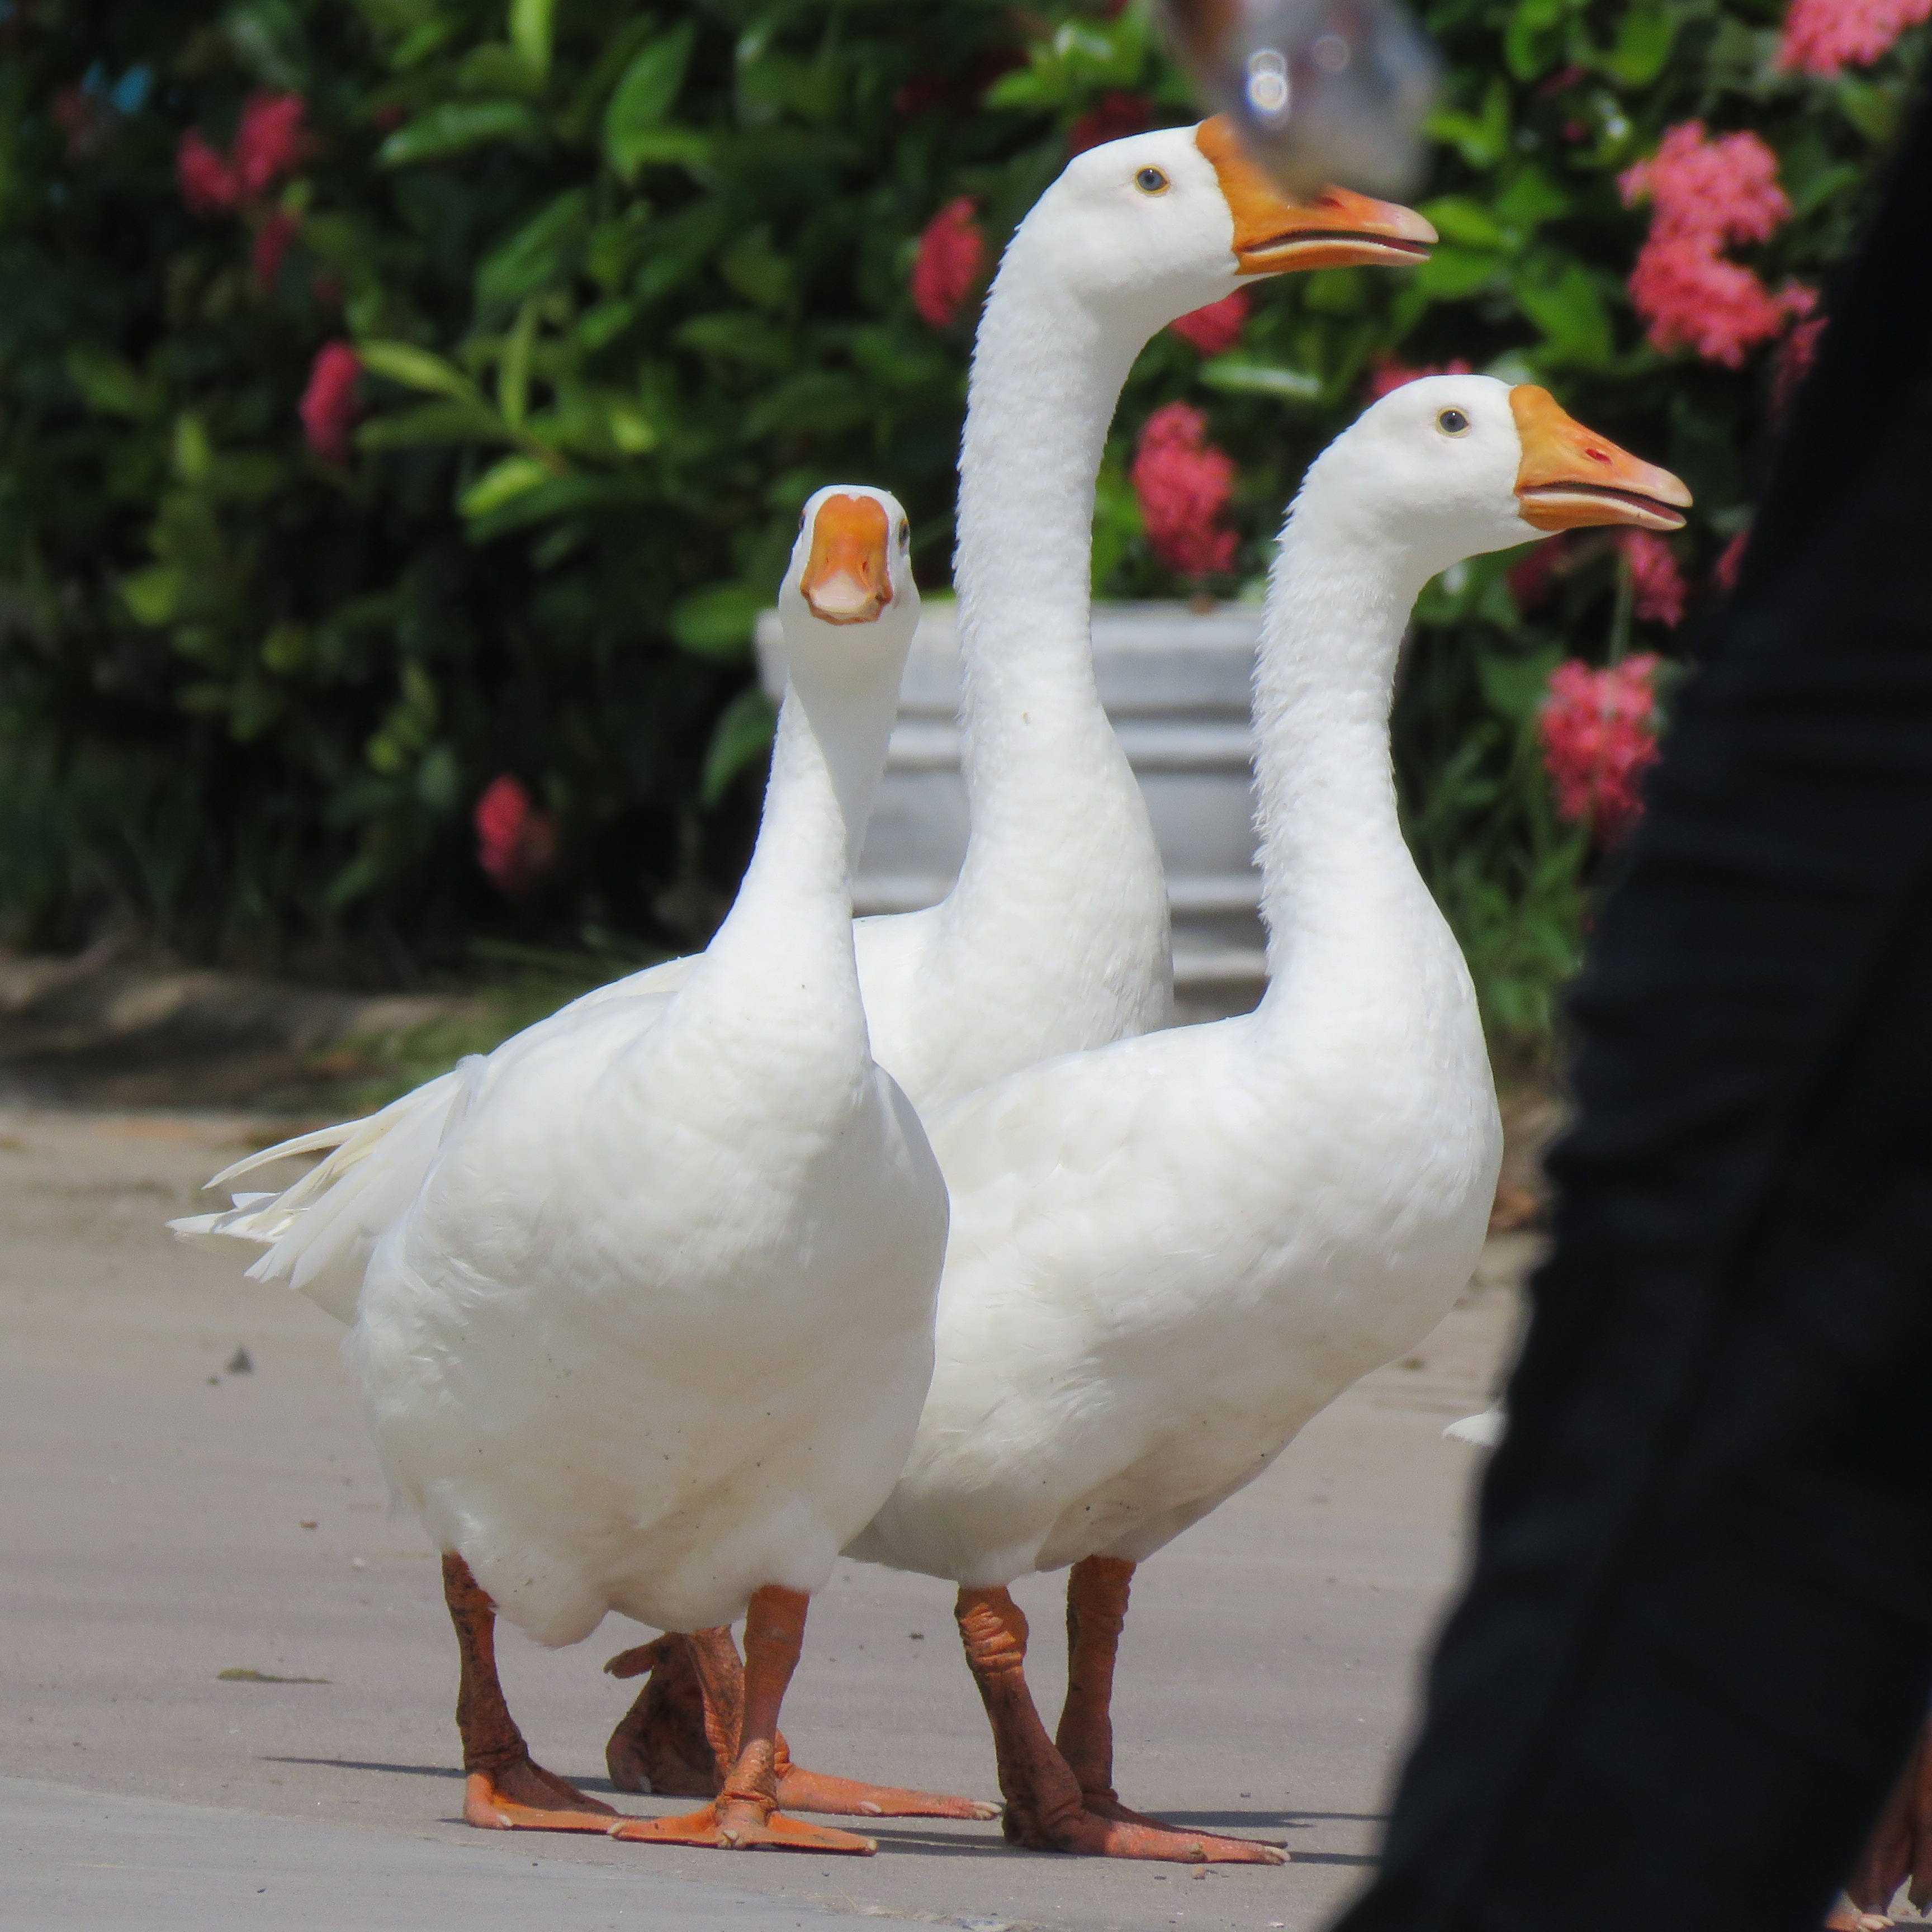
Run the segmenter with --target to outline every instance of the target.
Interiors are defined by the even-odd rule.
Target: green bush
[[[565,942],[588,927],[672,943],[703,930],[742,860],[770,714],[748,678],[749,617],[774,586],[803,496],[838,475],[886,483],[912,508],[922,582],[942,586],[972,311],[937,331],[914,310],[907,284],[918,234],[955,197],[974,200],[993,250],[1063,163],[1072,128],[1192,118],[1138,12],[1062,0],[1022,16],[987,0],[10,0],[0,75],[0,914],[26,943],[73,943],[105,920],[134,918],[195,955],[319,962],[392,976],[455,956],[474,932]],[[1126,472],[1139,425],[1166,400],[1194,400],[1239,464],[1237,593],[1256,576],[1303,464],[1352,416],[1380,362],[1470,364],[1547,382],[1578,416],[1687,478],[1700,506],[1677,556],[1694,585],[1747,519],[1774,352],[1730,370],[1647,346],[1623,287],[1648,217],[1622,205],[1615,179],[1684,119],[1763,134],[1796,212],[1754,257],[1768,279],[1818,281],[1844,250],[1902,98],[1915,44],[1862,77],[1801,81],[1774,68],[1780,0],[1436,0],[1425,9],[1452,64],[1428,209],[1446,244],[1416,275],[1334,272],[1261,287],[1239,346],[1212,358],[1166,333],[1134,372],[1102,475],[1096,574],[1103,594],[1177,594],[1142,534]],[[1472,954],[1494,1027],[1533,1046],[1573,952],[1593,858],[1551,812],[1533,741],[1540,680],[1557,658],[1671,641],[1632,619],[1628,568],[1612,544],[1582,542],[1527,616],[1489,559],[1434,586],[1420,615],[1398,710],[1398,760],[1417,850]],[[293,173],[230,211],[190,214],[176,175],[185,134],[226,154],[245,101],[262,93],[302,95],[310,141]],[[513,904],[480,874],[468,814],[484,785],[517,773],[560,828],[559,871]],[[346,463],[310,452],[296,411],[319,351],[358,345],[363,419]],[[267,224],[295,237],[266,290],[251,264]]]

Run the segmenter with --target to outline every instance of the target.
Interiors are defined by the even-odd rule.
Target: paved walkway
[[[451,1845],[398,1832],[272,1817],[150,1799],[98,1795],[21,1779],[0,1778],[0,1928],[41,1932],[842,1932],[878,1921],[639,1870],[617,1872],[544,1860],[492,1857],[479,1834],[471,1845]]]
[[[1124,1645],[1118,1711],[1119,1780],[1128,1802],[1179,1822],[1286,1839],[1288,1866],[1190,1870],[1016,1852],[992,1825],[882,1822],[875,1859],[734,1856],[585,1838],[472,1832],[458,1822],[452,1648],[430,1554],[413,1522],[392,1518],[338,1358],[340,1330],[305,1301],[166,1240],[158,1226],[252,1131],[245,1121],[20,1114],[0,1124],[0,1726],[8,1789],[0,1926],[386,1928],[758,1927],[847,1923],[856,1916],[1068,1932],[1313,1932],[1368,1864],[1421,1646],[1457,1567],[1472,1453],[1439,1437],[1444,1421],[1478,1406],[1508,1333],[1521,1246],[1496,1246],[1481,1288],[1404,1365],[1384,1370],[1318,1420],[1266,1477],[1144,1567]],[[933,1580],[846,1564],[815,1606],[786,1727],[800,1760],[832,1772],[993,1796],[986,1726],[952,1630],[950,1591]],[[547,1653],[506,1632],[503,1668],[513,1706],[542,1762],[604,1794],[602,1742],[628,1696],[599,1666],[639,1634],[615,1618],[586,1644]],[[1051,1714],[1064,1668],[1058,1580],[1030,1579],[1017,1593],[1034,1622],[1035,1687]]]

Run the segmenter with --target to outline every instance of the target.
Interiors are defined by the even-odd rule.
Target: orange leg
[[[735,1754],[742,1718],[742,1669],[728,1629],[666,1635],[610,1660],[604,1670],[619,1678],[646,1676],[645,1685],[607,1742],[606,1760],[611,1780],[620,1790],[710,1798],[719,1791]],[[728,1704],[716,1710],[706,1698],[694,1651],[721,1636],[729,1654],[728,1666],[715,1666],[712,1675],[729,1694]]]
[[[1168,1862],[1282,1864],[1285,1854],[1268,1844],[1184,1831],[1141,1819],[1115,1804],[1115,1816],[1088,1804],[1078,1775],[1047,1736],[1024,1677],[1028,1623],[1006,1589],[962,1588],[956,1611],[968,1660],[993,1728],[1000,1786],[1007,1802],[1002,1826],[1008,1840],[1030,1848]],[[1082,1636],[1106,1652],[1106,1676],[1094,1676],[1100,1650],[1088,1661],[1078,1702],[1105,1726],[1114,1640]],[[1096,1747],[1096,1732],[1091,1716],[1063,1724],[1064,1735],[1083,1730],[1083,1760],[1103,1778],[1110,1775],[1111,1742]],[[1119,1580],[1120,1606],[1124,1610],[1125,1578]],[[1077,1702],[1070,1686],[1070,1707]]]
[[[534,1763],[510,1714],[500,1686],[494,1653],[494,1606],[459,1555],[446,1555],[442,1564],[445,1596],[460,1646],[460,1676],[456,1714],[466,1775],[464,1818],[472,1826],[496,1829],[524,1828],[604,1832],[617,1814]]]
[[[611,1777],[621,1790],[710,1797],[722,1789],[736,1754],[742,1705],[742,1670],[728,1628],[669,1636],[612,1659],[605,1670],[622,1678],[650,1672],[650,1681],[612,1735],[605,1754]],[[794,1764],[782,1732],[775,1739],[778,1802],[783,1810],[848,1816],[940,1816],[988,1820],[998,1815],[998,1807],[983,1802],[868,1784],[812,1772]]]
[[[1909,1898],[1914,1909],[1922,1910],[1932,1893],[1932,1742],[1922,1728],[1904,1773],[1888,1800],[1870,1838],[1846,1883],[1844,1894],[1826,1922],[1828,1932],[1881,1932],[1892,1924],[1888,1910],[1900,1885],[1910,1880]]]
[[[782,1699],[799,1659],[808,1600],[802,1593],[768,1586],[753,1596],[747,1618],[741,1741],[735,1762],[716,1798],[694,1814],[663,1820],[626,1820],[609,1830],[614,1838],[735,1850],[770,1849],[870,1855],[878,1849],[872,1840],[830,1828],[807,1826],[785,1816],[778,1810],[777,1720]],[[716,1645],[693,1646],[692,1655],[708,1702],[715,1711],[729,1708],[729,1682],[717,1680]]]

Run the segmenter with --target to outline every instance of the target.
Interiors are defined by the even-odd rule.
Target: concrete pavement
[[[0,1926],[450,1926],[774,1928],[878,1918],[1083,1932],[1317,1927],[1358,1881],[1370,1857],[1419,1652],[1458,1565],[1472,1454],[1439,1437],[1444,1422],[1481,1405],[1511,1329],[1525,1238],[1495,1242],[1476,1290],[1414,1357],[1372,1377],[1316,1422],[1267,1476],[1143,1568],[1123,1650],[1117,1718],[1120,1784],[1127,1802],[1178,1822],[1286,1839],[1288,1867],[1189,1870],[1018,1853],[988,1825],[884,1821],[877,1858],[743,1858],[562,1837],[473,1833],[459,1823],[452,1649],[430,1553],[413,1521],[392,1518],[337,1354],[340,1330],[305,1301],[169,1240],[158,1224],[190,1206],[205,1174],[273,1130],[242,1119],[20,1113],[0,1118],[0,1771],[19,1780],[0,1792]],[[815,1606],[786,1728],[801,1761],[847,1774],[996,1796],[985,1723],[957,1650],[946,1588],[932,1580],[844,1564]],[[603,1794],[602,1742],[628,1696],[599,1666],[640,1633],[614,1618],[585,1645],[548,1653],[505,1633],[506,1685],[535,1752],[550,1767]],[[1016,1592],[1034,1622],[1034,1682],[1051,1724],[1064,1660],[1057,1579],[1034,1579]],[[81,1856],[94,1837],[124,1851],[132,1835],[141,1860]],[[133,1810],[71,1796],[75,1791],[151,1801]]]

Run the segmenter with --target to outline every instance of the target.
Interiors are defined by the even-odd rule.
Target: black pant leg
[[[1345,1932],[1480,1925],[1634,1929],[1684,1919],[1706,1928],[1809,1932],[1882,1800],[1932,1685],[1932,1434],[1915,1413],[1932,1366],[1932,469],[1931,132],[1922,118],[1862,260],[1847,284],[1766,504],[1739,599],[1684,701],[1628,875],[1606,908],[1577,1015],[1579,1125],[1558,1156],[1558,1234],[1510,1396],[1511,1430],[1486,1480],[1472,1582],[1434,1659],[1423,1730],[1400,1784],[1381,1876],[1343,1922]]]

